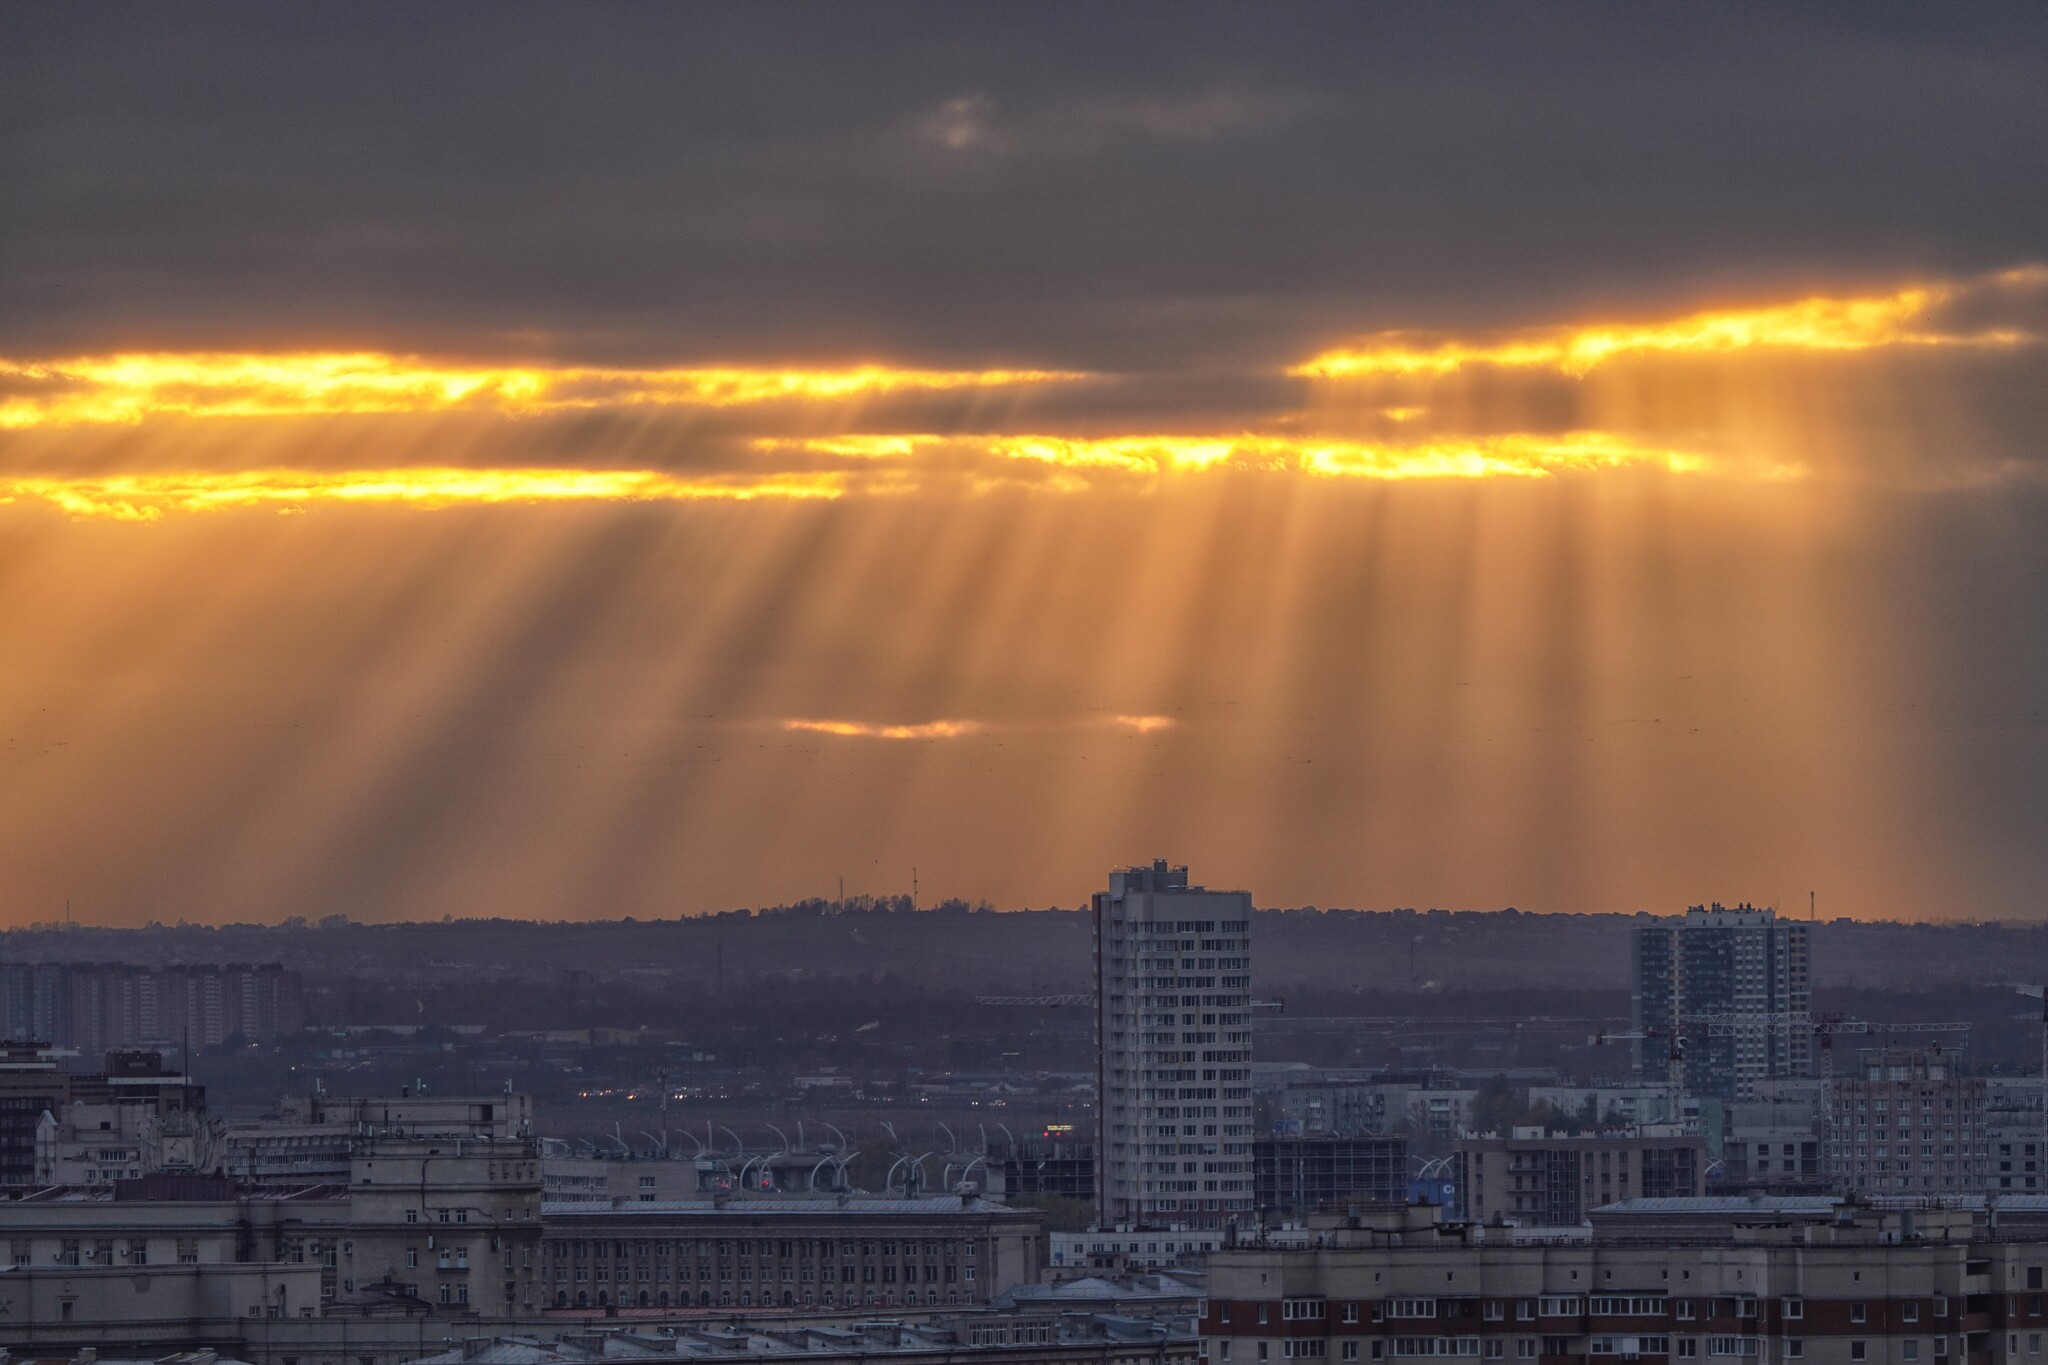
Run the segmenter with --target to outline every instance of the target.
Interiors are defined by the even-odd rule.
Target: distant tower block
[[[1758,1080],[1810,1074],[1811,1031],[1803,1025],[1810,1011],[1810,925],[1779,919],[1773,911],[1744,904],[1733,908],[1692,906],[1684,916],[1650,921],[1635,927],[1633,949],[1633,1018],[1638,1029],[1661,1038],[1685,1037],[1685,1083],[1690,1094],[1732,1100],[1750,1097]],[[1669,1079],[1668,1043],[1638,1041],[1638,1070],[1645,1081]],[[1689,1032],[1687,1021],[1704,1017],[1724,1021],[1724,1028],[1710,1034]]]
[[[1108,892],[1093,897],[1097,969],[1099,1131],[1097,1149],[1098,1218],[1103,1227],[1216,1229],[1253,1216],[1250,929],[1253,903],[1246,891],[1213,891],[1189,884],[1188,869],[1160,862],[1110,873]]]

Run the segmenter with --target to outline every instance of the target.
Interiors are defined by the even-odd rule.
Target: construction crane
[[[1683,1030],[1652,1025],[1627,1031],[1600,1032],[1588,1037],[1589,1045],[1600,1046],[1615,1042],[1661,1040],[1667,1043],[1666,1090],[1666,1120],[1672,1122],[1681,1122],[1685,1089],[1685,1039]]]

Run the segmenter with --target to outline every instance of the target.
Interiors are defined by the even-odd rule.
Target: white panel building
[[[1217,1228],[1253,1215],[1250,955],[1251,895],[1246,891],[1213,891],[1188,883],[1188,869],[1160,862],[1110,873],[1108,892],[1095,894],[1099,1120],[1097,1151],[1098,1221],[1103,1228]]]

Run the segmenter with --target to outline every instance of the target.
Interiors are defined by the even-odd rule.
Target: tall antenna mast
[[[1809,923],[1816,921],[1816,905],[1817,899],[1816,892],[1810,890],[1809,895]]]
[[[918,875],[917,868],[913,865],[913,894],[912,899],[914,912],[919,908],[919,896]]]

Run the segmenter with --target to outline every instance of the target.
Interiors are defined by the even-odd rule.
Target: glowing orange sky
[[[1367,343],[1230,377],[1258,401],[1208,413],[1146,387],[1220,381],[1063,368],[652,368],[462,364],[397,353],[165,353],[11,361],[0,421],[0,513],[12,541],[0,574],[0,855],[16,919],[70,899],[87,918],[669,913],[897,885],[914,862],[936,892],[1013,904],[1076,900],[1107,864],[1168,853],[1273,902],[1662,909],[1702,898],[1790,899],[1817,885],[1845,912],[1937,913],[1959,883],[1995,900],[2008,884],[1961,865],[1937,747],[1915,721],[1941,671],[1919,635],[1916,567],[1894,525],[1901,491],[2024,477],[1979,448],[1948,365],[2031,363],[2035,336],[2022,317],[1944,312],[2029,294],[2036,270],[1616,323],[1545,324],[1469,337],[1366,331]]]

